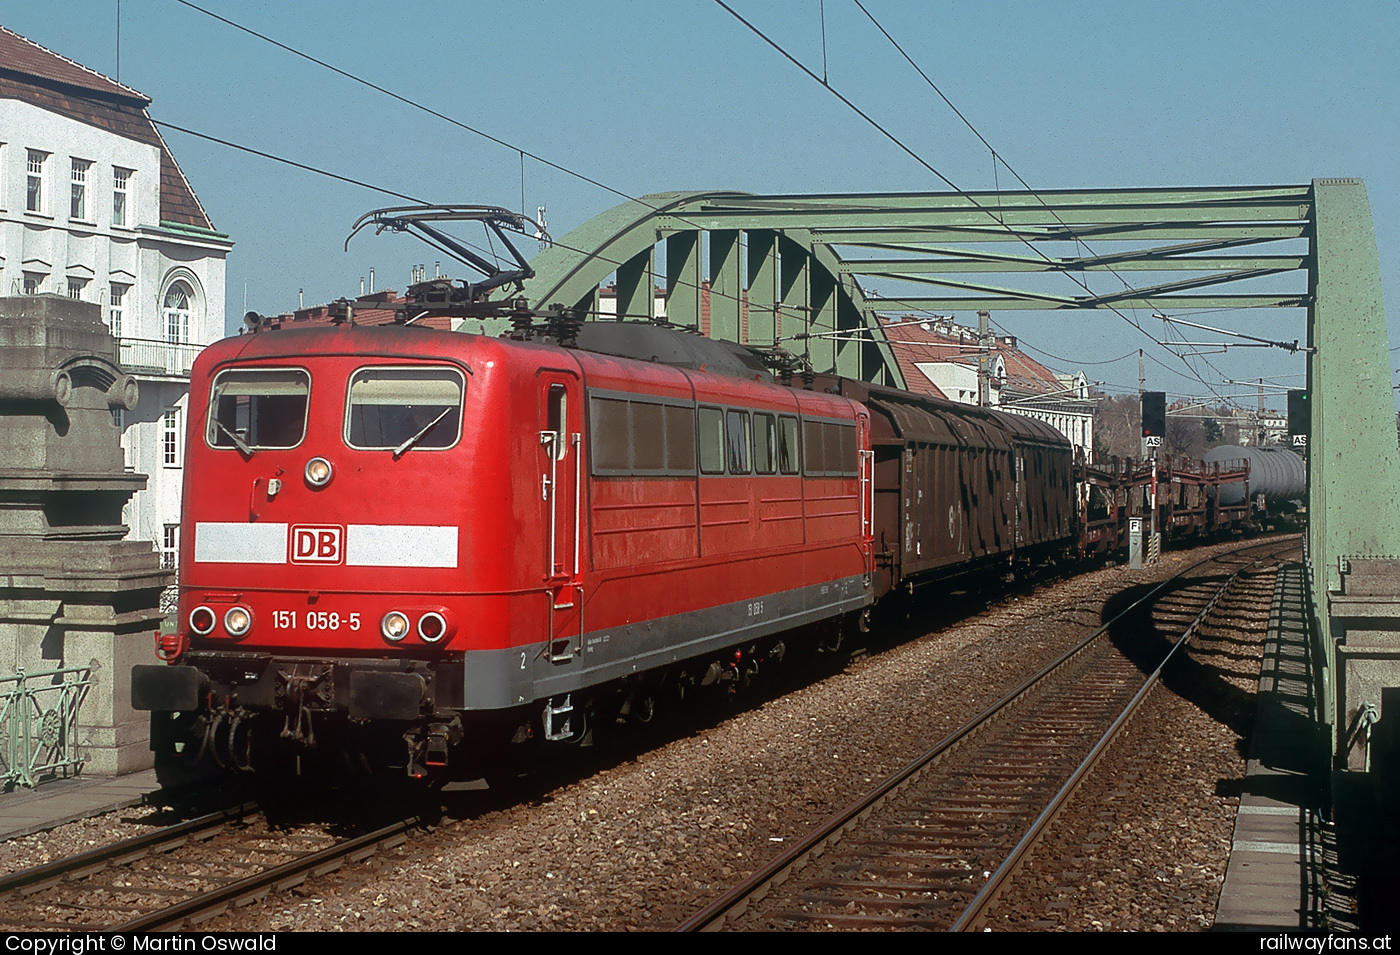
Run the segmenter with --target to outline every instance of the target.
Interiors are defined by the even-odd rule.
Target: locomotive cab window
[[[351,377],[344,436],[351,447],[362,449],[390,449],[401,455],[413,449],[442,449],[454,446],[459,436],[464,385],[461,373],[449,367],[397,367],[360,369]]]
[[[286,449],[298,446],[305,436],[310,376],[305,370],[289,368],[226,370],[217,375],[212,388],[206,440],[212,448],[236,448],[246,452],[256,449]]]

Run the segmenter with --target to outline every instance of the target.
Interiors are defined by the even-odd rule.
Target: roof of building
[[[159,147],[161,158],[159,221],[214,231],[214,227],[146,110],[151,98],[0,26],[0,98],[19,100],[136,141]]]
[[[886,323],[885,333],[910,390],[942,397],[942,393],[918,368],[919,363],[955,363],[975,367],[978,359],[977,334],[972,330],[947,321],[923,322],[907,316]],[[989,349],[993,362],[1000,356],[1005,370],[1002,385],[1022,395],[1046,394],[1060,391],[1063,387],[1056,374],[1018,349],[1015,338],[995,335]]]

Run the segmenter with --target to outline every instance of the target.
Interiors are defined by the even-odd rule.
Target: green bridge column
[[[1323,626],[1322,656],[1336,688],[1324,721],[1332,725],[1336,768],[1363,769],[1367,748],[1346,744],[1347,732],[1368,704],[1379,708],[1382,688],[1400,685],[1400,595],[1400,546],[1400,461],[1376,239],[1366,190],[1358,179],[1315,180],[1313,296],[1309,316],[1309,388],[1313,397],[1309,465],[1309,554],[1312,561],[1313,591]]]

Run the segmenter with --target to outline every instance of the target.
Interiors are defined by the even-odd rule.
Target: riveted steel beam
[[[1263,270],[1277,272],[1303,269],[1306,264],[1305,255],[1290,256],[1172,257],[1145,255],[1106,256],[1094,259],[1068,258],[1037,259],[1022,256],[946,255],[936,258],[882,259],[854,259],[841,263],[841,274],[860,275],[922,275],[942,273],[1011,272],[1144,271],[1194,271],[1209,269],[1234,271]]]

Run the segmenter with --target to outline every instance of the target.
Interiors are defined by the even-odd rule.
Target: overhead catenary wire
[[[206,9],[188,0],[176,0],[181,4],[247,34],[277,47],[295,56],[299,57],[331,71],[345,78],[374,90],[408,106],[420,110],[513,151],[518,153],[521,158],[523,180],[523,160],[526,155],[543,164],[628,200],[640,202],[649,208],[655,208],[641,199],[584,174],[525,149],[520,146],[456,119],[441,112],[348,71],[335,66],[328,62],[272,38],[266,35]],[[892,141],[951,188],[965,196],[968,195],[954,183],[893,136],[836,90],[823,79],[819,79],[809,70],[775,43],[765,37],[720,0],[716,0],[722,6],[776,49],[802,70],[829,90],[884,134]],[[719,292],[711,287],[710,294],[730,298],[739,304],[745,301],[743,296]],[[1139,324],[1133,321],[1116,308],[1110,306],[1111,310],[1135,327],[1146,334]],[[1092,296],[1096,294],[1086,284],[1070,276],[1072,280]],[[599,254],[598,259],[609,265],[618,266],[623,265]],[[1026,246],[1049,262],[1047,257],[1027,241]],[[978,137],[991,149],[990,144],[968,123]],[[585,254],[596,254],[595,250],[570,250]],[[1002,158],[1002,162],[1016,176],[1015,172]],[[694,284],[679,280],[683,287]],[[958,112],[947,98],[943,97],[956,112]],[[685,221],[683,216],[674,216],[680,221]],[[1017,174],[1017,178],[1025,186],[1024,180]],[[966,118],[959,112],[959,116],[966,122]],[[1076,241],[1083,245],[1077,236]],[[694,223],[686,223],[694,227]],[[524,201],[522,192],[522,206]]]
[[[806,75],[819,83],[859,116],[917,162],[987,215],[1048,264],[1053,264],[1052,260],[1024,237],[1009,228],[989,209],[935,168],[832,85],[821,79],[779,44],[738,13],[723,0],[714,0],[718,5]],[[1005,160],[936,86],[859,1],[855,0],[857,5],[979,139],[1026,188],[1049,209],[1048,205]],[[1130,318],[1110,303],[1108,309],[1162,348],[1167,346],[1147,332],[1140,323]],[[1051,209],[1052,213],[1076,243],[1092,253],[1092,249]],[[1199,383],[1212,390],[1213,386],[1192,367],[1185,357],[1177,355]],[[1068,273],[1062,273],[1092,297],[1099,297],[1085,282]],[[1129,290],[1133,288],[1117,271],[1110,268],[1110,272]],[[1218,374],[1222,374],[1214,366],[1206,362]]]
[[[528,156],[545,165],[628,200],[640,202],[645,206],[655,208],[645,201],[578,171],[550,160],[537,154],[431,108],[427,106],[340,68],[334,65],[242,25],[228,18],[212,12],[188,0],[177,0],[183,5],[241,31],[273,45],[295,56],[299,57],[331,71],[343,77],[372,89],[413,108],[421,110],[465,130],[518,153],[521,158],[522,170],[524,157]],[[724,8],[772,46],[785,57],[843,101],[846,105],[864,118],[873,126],[952,189],[967,197],[985,211],[988,211],[969,196],[954,183],[932,166],[923,160],[915,153],[877,123],[837,90],[830,86],[825,77],[819,78],[775,43],[770,40],[720,0],[715,0]],[[276,159],[310,171],[323,173],[341,180],[403,198],[403,194],[373,186],[367,183],[360,182],[289,160],[284,160],[279,157],[247,147],[237,147],[272,159]],[[983,142],[997,159],[1025,185],[1024,181],[1015,171],[990,145],[947,99],[943,98]],[[1147,334],[1140,324],[1131,319],[1118,309],[1110,305],[1109,309],[1144,334]],[[619,266],[624,263],[613,261],[604,256],[597,255],[596,250],[571,250],[584,254],[594,255],[601,261],[610,265]],[[741,302],[745,301],[744,296],[723,293],[711,288],[709,293]],[[1183,356],[1182,361],[1197,379],[1208,388],[1211,387],[1190,365]],[[1068,276],[1091,296],[1095,296],[1093,290],[1073,276]],[[1038,255],[1049,261],[1047,257],[1023,238],[1021,240]],[[1070,230],[1075,242],[1087,249],[1083,241]],[[862,5],[861,10],[879,27],[878,23]],[[679,280],[677,282],[683,287],[694,284]],[[211,137],[205,137],[214,141],[225,142]],[[683,216],[675,216],[680,221],[685,221]],[[1124,287],[1131,288],[1125,280]],[[697,228],[694,223],[686,223]],[[1159,345],[1164,344],[1153,339]],[[1123,277],[1118,276],[1121,282]]]
[[[332,72],[344,78],[378,92],[412,108],[419,110],[519,154],[522,172],[522,214],[525,213],[523,187],[524,158],[528,157],[551,168],[627,200],[640,203],[653,211],[661,211],[642,198],[634,196],[578,171],[552,161],[520,146],[463,122],[339,67],[198,5],[190,0],[175,0],[184,6]],[[315,172],[323,171],[247,147],[235,146],[240,149]],[[592,254],[607,265],[618,266],[625,264],[597,254],[595,250],[581,250],[562,247],[583,254]],[[745,300],[743,296],[719,292],[710,288],[710,293],[742,304]],[[401,198],[402,194],[361,183],[354,183]],[[702,288],[679,279],[680,287]],[[345,181],[353,181],[334,174],[324,173]],[[685,222],[684,216],[670,214],[679,221]],[[213,141],[222,142],[206,135]]]

